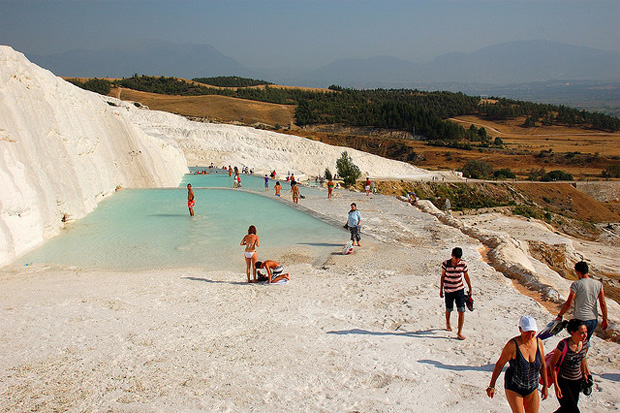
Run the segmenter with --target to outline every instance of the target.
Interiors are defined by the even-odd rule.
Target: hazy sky
[[[620,0],[601,1],[595,0],[399,0],[211,0],[164,0],[73,0],[0,0],[0,44],[7,44],[27,54],[50,54],[77,48],[96,49],[145,40],[164,40],[176,43],[208,44],[245,65],[258,68],[319,66],[341,58],[358,58],[387,55],[423,63],[443,53],[457,51],[470,52],[492,44],[515,40],[542,39],[609,50],[620,51]]]

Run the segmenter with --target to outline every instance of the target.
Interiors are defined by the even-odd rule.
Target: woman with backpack
[[[587,329],[585,322],[577,319],[568,321],[567,330],[571,336],[560,341],[555,349],[550,362],[550,369],[556,395],[560,404],[560,408],[555,412],[579,412],[578,404],[579,398],[579,394],[583,388],[584,382],[592,383],[591,375],[587,364],[586,357],[588,347],[586,343]]]

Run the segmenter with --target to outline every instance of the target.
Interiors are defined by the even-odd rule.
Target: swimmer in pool
[[[267,277],[263,276],[259,271],[259,281],[265,281],[265,277],[269,284],[284,280],[290,280],[289,273],[282,274],[283,270],[282,265],[278,262],[271,260],[267,260],[263,262],[258,261],[255,264],[256,269],[265,269],[267,273]]]
[[[190,216],[194,216],[194,212],[193,208],[195,204],[195,197],[191,184],[187,184],[188,194],[188,205]]]
[[[256,274],[256,263],[257,259],[256,248],[260,246],[259,242],[259,238],[256,234],[256,227],[253,225],[251,225],[248,230],[248,234],[242,239],[240,245],[245,245],[244,255],[246,263],[246,271],[248,282],[251,282],[250,277],[250,268],[253,267],[253,279],[255,283],[257,281]]]

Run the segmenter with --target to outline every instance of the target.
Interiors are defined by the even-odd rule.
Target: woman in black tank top
[[[510,364],[505,374],[505,393],[512,412],[527,413],[539,412],[540,400],[538,394],[538,382],[541,375],[545,383],[547,379],[546,366],[543,356],[544,352],[542,341],[535,337],[537,330],[536,322],[531,316],[522,316],[519,322],[520,336],[515,337],[508,341],[503,350],[501,355],[494,368],[489,386],[486,390],[488,396],[493,398],[495,393],[495,383],[506,363]],[[546,399],[548,395],[547,386],[542,386],[542,400]]]

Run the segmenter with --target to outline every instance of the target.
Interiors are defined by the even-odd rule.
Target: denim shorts
[[[458,291],[445,293],[446,311],[451,312],[453,311],[454,301],[456,301],[457,311],[460,312],[465,312],[465,299],[464,288]]]

